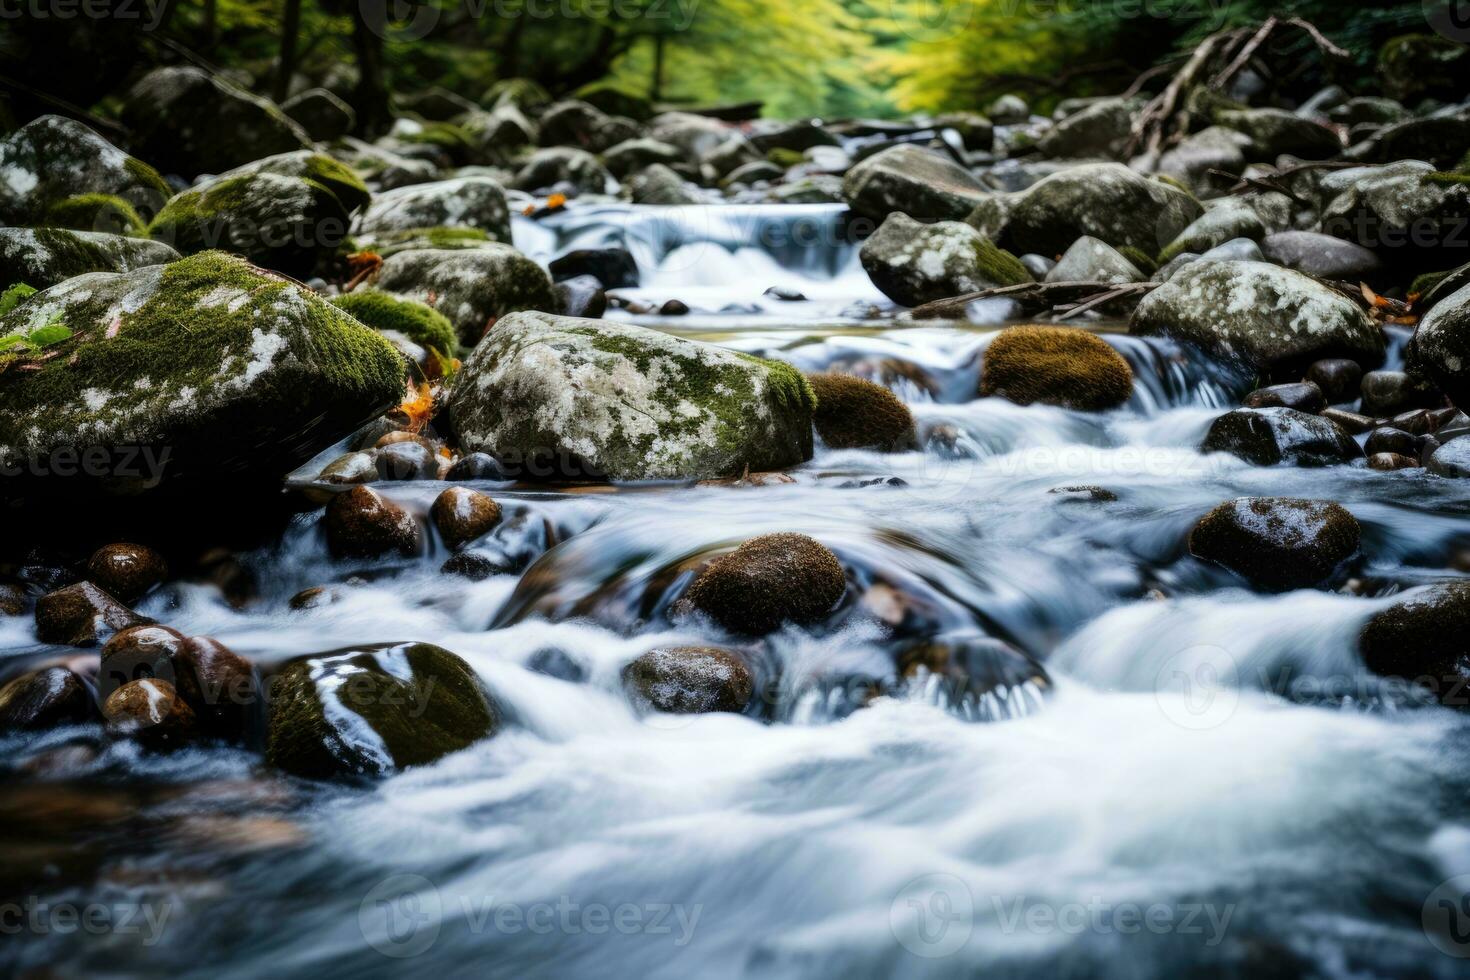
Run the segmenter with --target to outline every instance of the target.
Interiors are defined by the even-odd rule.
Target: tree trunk
[[[663,85],[665,62],[665,53],[666,35],[659,33],[653,35],[654,47],[653,75],[650,91],[650,100],[656,103],[662,101],[663,95]]]
[[[353,106],[357,115],[357,128],[361,135],[371,138],[381,135],[392,125],[388,91],[383,72],[383,54],[382,39],[368,24],[362,11],[358,10],[354,15],[353,38],[360,76],[354,93]]]
[[[280,52],[274,86],[273,97],[278,104],[284,101],[288,97],[291,80],[295,71],[301,7],[301,0],[285,0],[285,8],[283,13]]]
[[[217,0],[204,0],[202,31],[203,37],[202,48],[205,52],[212,50],[215,45],[217,33]]]

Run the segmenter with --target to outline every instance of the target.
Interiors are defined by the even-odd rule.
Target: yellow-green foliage
[[[132,205],[119,196],[102,193],[88,193],[70,197],[55,203],[48,209],[43,224],[77,230],[96,231],[127,235],[139,235],[145,232],[145,223]]]
[[[983,358],[980,395],[998,396],[1022,405],[1041,403],[1089,411],[1100,411],[1120,406],[1131,397],[1133,376],[1129,364],[1108,344],[1082,328],[1038,325],[1012,327],[1001,332],[991,343]]]
[[[331,303],[375,330],[391,330],[401,333],[416,343],[436,351],[446,357],[453,356],[457,346],[457,339],[453,325],[443,314],[421,302],[399,298],[378,290],[360,290],[332,298]]]

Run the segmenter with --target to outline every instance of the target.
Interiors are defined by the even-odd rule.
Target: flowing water
[[[263,587],[260,600],[237,610],[212,586],[177,586],[140,607],[189,634],[208,634],[261,662],[370,643],[419,640],[453,649],[473,665],[511,719],[503,733],[436,764],[363,786],[311,785],[272,777],[251,754],[219,747],[154,757],[117,743],[72,766],[66,782],[30,784],[21,804],[100,855],[88,875],[68,875],[63,855],[49,901],[162,911],[162,927],[5,936],[0,964],[70,973],[162,972],[222,976],[812,976],[1464,975],[1455,938],[1425,928],[1441,882],[1470,871],[1470,723],[1370,675],[1355,651],[1356,630],[1397,591],[1453,576],[1470,524],[1463,484],[1408,471],[1265,469],[1195,451],[1211,419],[1239,396],[1239,383],[1164,342],[1100,331],[1133,365],[1139,382],[1129,406],[1102,416],[974,398],[980,355],[998,327],[856,318],[883,304],[843,238],[835,206],[668,209],[592,207],[517,226],[518,245],[543,259],[571,248],[626,242],[646,272],[637,296],[684,299],[692,316],[642,322],[818,370],[838,363],[888,378],[917,416],[926,451],[892,455],[822,449],[782,485],[631,487],[612,492],[523,491],[486,483],[509,517],[480,549],[518,570],[476,583],[438,573],[445,553],[361,568],[328,560],[315,511],[301,516],[280,543],[244,557]],[[719,640],[667,615],[696,558],[757,533],[808,532],[834,549],[850,571],[849,595],[824,629],[782,631],[749,650],[777,682],[758,714],[637,717],[617,683],[621,666],[655,645]],[[1337,499],[1363,523],[1363,556],[1351,594],[1305,591],[1266,597],[1186,554],[1192,523],[1223,499],[1264,494]],[[955,705],[934,680],[862,694],[893,676],[895,644],[931,635],[1003,639],[1043,663],[1050,676]],[[38,655],[28,620],[0,620],[0,650]],[[53,733],[0,746],[13,765],[76,737]],[[337,582],[335,604],[291,612],[286,600],[303,588]],[[387,495],[423,511],[442,484],[380,484]],[[1050,490],[1081,485],[1109,489],[1116,501]],[[801,291],[804,302],[763,297],[773,284]],[[896,361],[925,374],[883,372]]]

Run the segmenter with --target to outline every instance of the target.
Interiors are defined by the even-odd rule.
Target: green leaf
[[[32,345],[43,348],[63,342],[73,336],[73,331],[58,321],[54,321],[31,332],[27,338]]]
[[[5,352],[14,350],[18,348],[29,348],[31,345],[27,337],[19,334],[10,334],[0,338],[0,352]]]
[[[0,293],[0,316],[8,313],[28,297],[38,291],[27,284],[18,282],[13,284]]]

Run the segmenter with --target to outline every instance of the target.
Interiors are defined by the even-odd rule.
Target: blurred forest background
[[[1001,92],[1018,92],[1043,109],[1060,97],[1121,91],[1150,66],[1174,59],[1212,31],[1258,22],[1271,15],[1305,17],[1361,60],[1365,80],[1380,45],[1397,35],[1426,29],[1422,0],[878,0],[153,0],[5,0],[6,16],[0,24],[0,86],[9,94],[11,116],[94,106],[102,113],[133,79],[155,65],[187,60],[234,72],[241,81],[278,100],[307,81],[348,94],[366,131],[385,118],[388,94],[440,86],[474,100],[503,78],[531,78],[559,97],[600,85],[659,102],[710,104],[760,101],[766,116],[882,116],[979,108]],[[111,11],[107,18],[77,14],[78,6]]]

